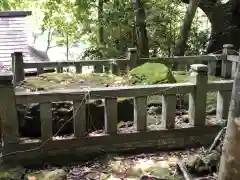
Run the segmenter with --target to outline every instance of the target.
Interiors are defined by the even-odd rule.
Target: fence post
[[[44,73],[44,68],[42,67],[38,67],[37,70],[37,74],[39,75]]]
[[[94,73],[103,73],[103,66],[99,64],[95,65],[94,66]]]
[[[110,65],[104,65],[104,73],[109,73],[110,69]]]
[[[63,73],[63,67],[59,66],[56,67],[57,73]]]
[[[191,65],[191,70],[193,71],[191,75],[194,77],[192,80],[196,85],[195,91],[194,89],[189,95],[189,120],[191,125],[196,126],[204,126],[205,124],[206,103],[207,97],[207,91],[208,75],[207,76],[208,67],[207,65],[199,64],[195,64]]]
[[[9,144],[13,144],[18,142],[19,138],[18,120],[17,116],[16,103],[14,87],[12,82],[13,78],[13,77],[12,73],[0,73],[0,112],[2,132],[2,139],[4,143],[5,148]]]
[[[11,54],[12,58],[12,64],[13,80],[14,84],[18,83],[24,80],[25,79],[24,66],[23,60],[23,56],[22,52],[13,52],[15,53]]]
[[[127,58],[129,61],[129,70],[130,70],[136,67],[137,66],[137,62],[138,58],[137,49],[135,48],[128,48],[128,58]]]
[[[110,62],[110,65],[111,73],[118,76],[119,74],[120,76],[120,69],[118,65],[117,61],[113,60]]]
[[[226,119],[228,118],[228,114],[230,105],[231,97],[232,92],[230,91],[218,91],[217,96],[217,101],[216,118],[218,120]]]
[[[78,74],[81,74],[82,72],[82,68],[83,68],[81,64],[77,62],[75,66],[76,70],[77,75]]]
[[[232,62],[227,60],[226,58],[226,60],[222,60],[221,75],[222,77],[227,78],[231,78],[232,76]],[[223,54],[226,55],[233,55],[234,53],[234,46],[231,44],[224,44],[223,47]]]
[[[208,63],[208,74],[212,76],[216,76],[217,61],[213,60],[209,60]]]

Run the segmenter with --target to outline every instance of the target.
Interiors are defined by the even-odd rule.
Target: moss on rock
[[[139,84],[147,84],[147,85],[163,83],[175,83],[176,81],[169,67],[163,64],[159,63],[146,63],[134,69],[132,69],[129,73],[129,77],[128,84],[134,85]]]

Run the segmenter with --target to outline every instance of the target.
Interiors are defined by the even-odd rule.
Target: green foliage
[[[0,8],[3,10],[13,9],[12,10],[28,9],[33,11],[33,15],[35,18],[37,28],[46,31],[51,30],[51,44],[54,45],[66,46],[67,34],[68,36],[69,46],[80,41],[86,41],[90,46],[85,52],[82,57],[83,59],[106,58],[110,58],[115,57],[120,58],[124,58],[128,47],[132,47],[132,25],[134,21],[134,14],[131,1],[121,0],[104,0],[103,11],[102,17],[98,19],[98,1],[92,0],[47,0],[43,1],[29,0],[0,0]],[[146,0],[144,6],[146,13],[146,22],[148,34],[151,56],[172,56],[175,43],[179,36],[179,28],[185,12],[186,4],[182,4],[181,1],[175,0],[170,1],[166,0]],[[203,45],[206,41],[209,31],[198,29],[202,23],[202,20],[195,17],[188,43],[188,47],[186,53],[187,55],[198,54],[202,53],[204,48]],[[99,27],[102,26],[104,33],[104,43],[99,41]]]
[[[8,10],[10,9],[10,5],[8,1],[9,0],[0,0],[0,9],[1,11]]]

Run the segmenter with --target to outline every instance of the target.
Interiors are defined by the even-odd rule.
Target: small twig
[[[177,162],[177,164],[183,175],[185,179],[186,180],[193,180],[192,176],[189,174],[187,169],[184,163],[180,160]]]
[[[225,126],[222,130],[221,128],[221,130],[217,135],[214,140],[214,141],[210,147],[208,151],[209,152],[210,152],[214,149],[217,144],[217,143],[219,140],[221,136],[226,128]]]

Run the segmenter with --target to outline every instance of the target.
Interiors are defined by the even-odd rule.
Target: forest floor
[[[77,165],[62,167],[55,167],[47,166],[39,170],[28,170],[27,176],[28,180],[39,180],[43,179],[48,180],[52,179],[73,180],[92,180],[90,179],[99,180],[140,180],[175,180],[186,179],[177,170],[177,163],[180,159],[184,160],[192,156],[202,156],[206,151],[202,149],[193,149],[181,151],[161,152],[157,152],[149,154],[148,153],[133,155],[110,155],[98,158],[93,161],[81,163]],[[17,87],[17,91],[48,91],[62,89],[74,89],[94,87],[108,87],[129,86],[126,82],[126,77],[120,77],[110,74],[85,74],[63,73],[59,74],[55,73],[48,73],[33,77],[28,77],[21,85]],[[215,112],[215,111],[211,109],[216,107],[216,93],[208,93],[207,102],[208,110]],[[178,82],[187,82],[191,78],[188,73],[178,72],[173,72],[174,76]],[[161,101],[161,96],[151,96],[148,100],[150,104]],[[207,117],[210,123],[212,124],[218,123],[211,114]],[[209,174],[208,172],[206,180],[216,179],[215,174]],[[216,80],[220,80],[219,78],[209,77],[209,81]],[[151,117],[159,119],[156,115],[150,115]]]
[[[58,169],[64,170],[66,172],[67,180],[178,180],[185,179],[181,173],[178,169],[177,164],[180,159],[185,160],[191,157],[204,153],[204,149],[189,149],[184,151],[159,152],[149,153],[135,154],[113,155],[108,155],[96,158],[92,161],[86,162],[80,164],[61,167],[57,167],[47,166],[39,171],[33,170],[29,170],[28,174],[27,176],[29,180],[35,180],[34,177],[38,179],[51,171]],[[211,174],[211,178],[215,176],[214,174]],[[204,177],[210,177],[208,175]]]

